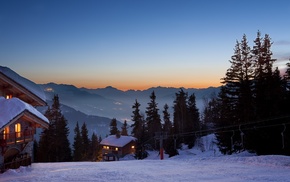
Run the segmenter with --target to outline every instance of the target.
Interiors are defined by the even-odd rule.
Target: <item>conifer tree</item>
[[[250,54],[251,51],[248,45],[247,39],[245,35],[244,35],[240,44],[238,40],[235,47],[234,54],[231,58],[231,67],[227,70],[226,75],[222,80],[224,85],[222,87],[219,95],[221,116],[218,122],[217,126],[221,127],[228,126],[233,126],[245,123],[252,119],[253,119],[253,110],[254,112],[253,103],[253,94],[252,96],[254,73],[254,64]],[[241,145],[241,139],[238,132],[234,133],[234,127],[232,132],[219,133],[217,137],[219,146],[223,153],[231,153],[236,150],[240,150],[239,147],[235,147]],[[221,113],[224,112],[224,115]]]
[[[119,131],[117,127],[117,122],[116,118],[114,118],[111,120],[110,127],[110,135],[116,135]]]
[[[136,99],[135,102],[133,106],[132,107],[133,111],[132,120],[134,123],[131,125],[132,129],[131,133],[133,137],[137,138],[136,150],[135,157],[138,159],[143,159],[147,157],[144,147],[145,137],[145,130],[144,119],[140,113],[140,108],[139,110],[140,105]]]
[[[174,108],[173,119],[173,124],[174,130],[173,132],[176,137],[177,137],[176,142],[176,148],[180,148],[181,146],[181,142],[184,142],[184,138],[183,135],[185,132],[186,123],[188,115],[187,114],[187,95],[189,95],[182,90],[184,89],[180,89],[179,93],[176,93],[176,100],[175,98],[174,103],[173,110]]]
[[[163,131],[168,133],[169,134],[171,132],[172,128],[172,122],[170,120],[170,114],[168,110],[169,108],[167,104],[164,105],[163,116],[163,123],[164,121],[163,127]]]
[[[139,110],[140,105],[136,99],[135,102],[133,106],[132,105],[133,113],[132,118],[133,124],[131,125],[132,129],[131,133],[133,137],[138,138],[136,139],[140,140],[143,128],[142,119],[142,117],[140,113],[140,108]]]
[[[82,149],[82,160],[89,160],[90,158],[89,153],[90,155],[90,144],[91,146],[90,142],[91,142],[88,136],[88,131],[86,125],[86,123],[84,122],[81,128],[81,135],[83,148]]]
[[[185,131],[188,135],[189,136],[185,137],[185,144],[188,144],[188,148],[192,148],[194,145],[196,139],[195,136],[197,135],[193,135],[193,133],[194,131],[195,133],[200,130],[200,118],[198,109],[196,105],[196,98],[194,92],[193,94],[189,96],[187,104],[187,112],[188,114]],[[190,134],[191,132],[192,134]]]
[[[49,128],[44,130],[42,133],[39,144],[39,150],[41,153],[41,155],[39,159],[41,162],[60,162],[71,161],[71,153],[70,144],[68,138],[69,130],[67,126],[67,122],[61,112],[60,107],[59,99],[58,95],[55,95],[53,99],[53,103],[51,109],[49,106],[48,108],[45,114],[45,115],[48,119],[50,121]]]
[[[76,161],[81,161],[82,159],[82,152],[83,146],[82,139],[79,126],[78,121],[74,130],[75,135],[74,136],[73,151],[73,160]]]
[[[160,115],[158,114],[159,108],[158,110],[156,99],[155,92],[153,91],[150,96],[150,100],[151,99],[146,108],[146,116],[147,114],[146,120],[147,130],[149,139],[153,139],[153,140],[149,140],[152,142],[150,142],[151,146],[156,149],[159,148],[159,144],[158,146],[154,146],[154,142],[154,137],[157,132],[161,132],[162,129]]]
[[[123,129],[121,131],[121,135],[126,136],[128,136],[127,125],[128,125],[126,120],[125,120],[121,129]]]
[[[91,160],[94,161],[98,160],[99,150],[100,152],[100,147],[97,135],[95,135],[94,131],[91,138]]]

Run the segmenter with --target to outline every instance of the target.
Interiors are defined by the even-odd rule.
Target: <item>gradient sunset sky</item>
[[[272,47],[273,57],[277,59],[277,66],[283,66],[290,57],[290,1],[250,0],[239,1],[234,0],[105,0],[6,0],[0,0],[0,65],[8,67],[23,76],[37,83],[46,83],[51,82],[67,84],[72,84],[78,87],[97,88],[112,86],[122,90],[133,89],[144,89],[155,86],[197,88],[203,88],[211,86],[220,86],[220,79],[225,76],[226,71],[230,66],[229,61],[232,55],[236,40],[240,41],[243,35],[246,34],[251,48],[258,29],[263,35],[268,33],[274,42]]]

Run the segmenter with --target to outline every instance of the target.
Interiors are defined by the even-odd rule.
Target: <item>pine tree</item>
[[[75,135],[74,136],[73,151],[73,160],[76,161],[81,161],[82,159],[82,152],[83,146],[82,139],[79,126],[78,121],[74,130]]]
[[[39,152],[42,152],[39,156],[39,160],[42,162],[60,162],[71,161],[71,153],[70,144],[68,138],[69,130],[67,126],[67,122],[63,115],[61,113],[59,99],[58,95],[55,95],[53,99],[53,103],[51,109],[49,106],[48,108],[45,114],[45,115],[48,119],[50,121],[49,128],[44,130],[42,133],[39,144]]]
[[[251,50],[250,50],[245,34],[242,39],[241,43],[237,42],[235,47],[234,54],[231,58],[231,67],[227,70],[226,75],[222,80],[224,85],[221,89],[219,96],[220,110],[220,119],[218,120],[216,125],[220,127],[226,127],[244,124],[253,118],[253,114],[254,110],[253,105],[253,94],[252,96],[254,73],[254,64],[250,54]],[[234,131],[237,128],[230,128],[233,132],[227,132],[219,133],[217,136],[219,146],[223,153],[231,153],[237,151],[235,150],[240,150],[241,142],[240,134]]]
[[[81,128],[81,135],[83,148],[82,149],[82,160],[90,160],[90,155],[89,157],[90,151],[90,144],[91,146],[90,142],[91,142],[88,136],[88,131],[86,125],[86,123],[84,122]]]
[[[146,108],[146,116],[147,114],[146,120],[148,136],[150,139],[154,139],[154,137],[157,132],[161,132],[162,129],[160,115],[158,114],[159,108],[158,110],[156,99],[155,92],[153,91],[150,96],[150,100],[151,99]],[[150,142],[151,146],[155,149],[159,148],[158,146],[154,146],[154,140],[150,140],[153,142]]]
[[[125,120],[121,129],[123,129],[121,131],[121,135],[126,136],[128,136],[127,125],[127,121]]]
[[[94,134],[96,133],[93,133],[91,139],[91,150],[90,148],[91,153],[90,157],[92,161],[96,161],[98,160],[99,150],[100,152],[100,147],[97,135]]]
[[[132,105],[133,113],[132,118],[133,124],[131,125],[132,129],[131,133],[133,137],[138,138],[136,139],[140,140],[143,128],[142,119],[142,117],[140,113],[140,108],[139,110],[140,105],[136,99],[135,102],[133,106]]]
[[[200,130],[200,118],[198,109],[196,105],[196,98],[194,94],[193,92],[193,94],[189,96],[187,104],[187,111],[188,115],[186,125],[185,132],[189,134],[187,135],[189,136],[185,137],[185,144],[188,144],[188,148],[192,148],[194,145],[196,139],[197,139],[195,134],[193,134],[193,132],[198,133],[196,132]]]
[[[119,131],[117,127],[117,122],[116,118],[114,118],[111,120],[110,127],[110,135],[116,135]]]
[[[169,134],[172,128],[172,122],[170,120],[170,114],[168,110],[169,108],[167,104],[164,105],[163,116],[163,123],[164,121],[163,127],[163,131],[168,133]]]
[[[186,123],[188,115],[187,114],[187,95],[189,95],[182,90],[184,89],[180,89],[179,93],[176,93],[176,100],[175,98],[173,109],[174,107],[173,120],[173,127],[174,129],[173,134],[177,137],[176,142],[176,148],[180,148],[181,146],[181,142],[185,142],[184,141],[183,133],[184,134],[186,130]]]
[[[145,136],[145,128],[144,119],[140,113],[140,108],[139,110],[140,105],[136,99],[135,102],[133,106],[132,107],[133,111],[132,120],[134,123],[131,125],[132,129],[131,133],[133,137],[137,138],[137,140],[135,156],[138,159],[143,159],[147,157],[147,155],[144,148]]]

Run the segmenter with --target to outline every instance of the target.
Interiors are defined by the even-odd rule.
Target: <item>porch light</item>
[[[136,147],[133,145],[130,147],[133,149]]]

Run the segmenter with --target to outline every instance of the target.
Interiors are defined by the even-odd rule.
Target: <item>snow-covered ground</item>
[[[144,160],[129,160],[130,157],[126,158],[121,161],[113,162],[78,162],[56,163],[35,163],[28,167],[24,167],[14,170],[9,170],[0,175],[0,182],[17,181],[21,182],[26,181],[49,181],[53,182],[70,181],[111,181],[128,182],[132,181],[136,182],[149,181],[212,181],[242,181],[240,182],[249,181],[261,182],[270,181],[290,181],[290,156],[257,156],[245,152],[228,156],[223,156],[214,149],[217,147],[213,147],[205,142],[204,148],[205,152],[201,152],[201,148],[187,149],[180,150],[180,155],[171,158],[165,157],[165,160],[159,160],[158,152],[150,152],[150,156]]]

